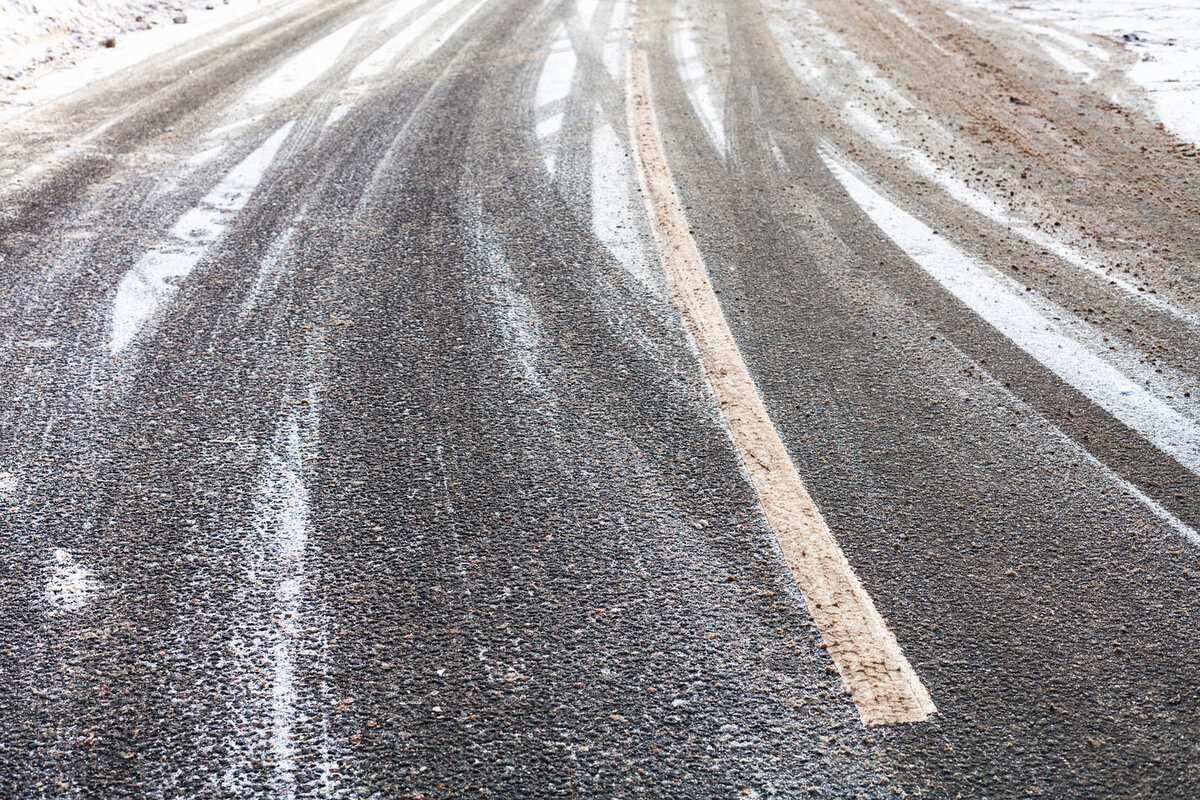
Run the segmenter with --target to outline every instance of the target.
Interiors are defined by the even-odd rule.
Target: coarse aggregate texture
[[[1130,91],[1117,54],[1089,80],[1013,43],[1016,29],[970,25],[972,8],[944,3],[726,0],[710,12],[653,0],[637,13],[626,2],[345,0],[289,4],[259,28],[242,20],[66,95],[3,114],[0,138],[0,796],[27,797],[802,797],[1186,797],[1200,781],[1197,550],[1179,530],[1200,527],[1200,478],[1089,400],[957,300],[875,224],[826,166],[833,149],[894,203],[1061,315],[1062,328],[1195,420],[1195,158],[1141,106],[1112,104],[1106,90]],[[759,396],[808,491],[939,711],[923,724],[863,727],[746,480],[667,288],[636,184],[624,114],[629,48],[645,48],[665,155],[695,241]],[[122,282],[148,252],[174,252],[184,235],[203,253],[116,349],[113,311]],[[354,69],[413,24],[428,33],[372,77]],[[228,179],[281,130],[285,137],[259,173]],[[960,182],[1004,206],[1007,222],[964,202]],[[224,208],[214,228],[176,229],[197,208]],[[571,61],[571,78],[543,81],[545,65]],[[1134,289],[1079,267],[1091,258]],[[301,52],[327,59],[297,72]],[[214,199],[220,185],[249,194]]]

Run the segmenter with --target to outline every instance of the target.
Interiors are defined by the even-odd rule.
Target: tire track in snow
[[[298,94],[317,81],[335,65],[364,21],[360,18],[350,22],[294,55],[251,87],[235,102],[225,110],[218,125],[207,133],[200,142],[200,150],[185,163],[191,169],[213,160],[223,152],[228,143],[229,135],[240,131],[259,119],[270,110]]]
[[[364,21],[359,19],[347,24],[301,51],[264,79],[247,91],[241,103],[236,106],[237,113],[244,115],[246,111],[256,111],[264,106],[276,104],[292,97],[324,75],[337,61],[352,37]]]
[[[334,107],[325,121],[325,127],[332,127],[347,114],[354,103],[369,95],[373,83],[385,76],[394,77],[415,64],[433,55],[491,0],[443,0],[413,19],[406,19],[400,30],[372,52],[352,69]],[[415,3],[397,5],[396,13],[403,17],[415,7]]]
[[[864,62],[841,36],[823,26],[818,12],[807,6],[799,6],[806,19],[804,36],[798,38],[775,6],[768,26],[794,74],[811,89],[834,101],[829,105],[845,107],[844,121],[875,146],[903,162],[912,172],[941,189],[952,199],[1024,241],[1045,250],[1062,261],[1099,279],[1106,286],[1115,288],[1127,296],[1200,331],[1200,316],[1181,307],[1127,280],[1085,253],[1037,227],[1006,203],[971,187],[945,163],[939,163],[928,153],[933,141],[950,150],[956,136],[922,112],[872,66]],[[807,54],[817,42],[824,46],[826,59],[841,63],[857,76],[852,90],[839,87],[826,68],[814,64]],[[924,128],[920,138],[925,147],[918,147],[871,109],[867,101],[884,105],[895,115],[902,115]],[[1066,34],[1036,26],[1033,32],[1059,41],[1076,40],[1075,49],[1082,48],[1093,54],[1103,51]],[[1061,54],[1072,59],[1079,71],[1092,69],[1058,49]]]
[[[141,257],[120,281],[112,303],[109,347],[110,355],[119,355],[143,328],[170,302],[185,281],[214,245],[224,238],[237,215],[245,206],[273,162],[294,124],[290,122],[279,129],[263,144],[230,171],[199,204],[179,218],[165,239]]]
[[[310,462],[317,450],[320,425],[320,384],[310,382],[301,398],[285,395],[285,406],[293,406],[281,420],[260,470],[247,537],[247,559],[242,577],[244,607],[236,622],[232,647],[239,678],[248,685],[258,682],[262,691],[245,694],[245,705],[234,710],[238,729],[229,735],[228,746],[235,756],[224,777],[224,788],[240,794],[248,790],[267,763],[273,792],[278,796],[293,798],[299,785],[313,781],[312,768],[321,784],[329,786],[332,754],[329,740],[322,741],[323,761],[311,768],[300,762],[297,741],[303,730],[311,730],[316,716],[319,729],[327,731],[322,710],[307,703],[298,670],[302,658],[316,658],[326,626],[321,613],[308,595],[311,579],[306,570],[310,533]]]
[[[709,74],[717,68],[707,60],[700,44],[702,32],[700,19],[715,14],[719,16],[718,26],[724,23],[722,12],[706,5],[703,11],[696,9],[686,9],[685,14],[686,21],[678,25],[670,36],[671,48],[675,55],[678,73],[690,103],[697,114],[716,150],[723,156],[726,151],[727,143],[724,122],[725,104],[723,94],[710,80]]]
[[[1063,326],[1024,297],[1021,289],[1007,282],[884,197],[854,173],[853,168],[827,145],[820,154],[827,167],[853,200],[879,228],[917,264],[970,309],[1041,364],[1190,471],[1200,476],[1200,425],[1186,417],[1064,332]]]
[[[570,94],[577,63],[577,58],[564,27],[560,25],[549,55],[545,59],[536,88],[534,101],[535,115],[534,130],[543,150],[545,167],[550,175],[554,177],[560,151],[564,146],[562,137],[567,107],[567,99]]]

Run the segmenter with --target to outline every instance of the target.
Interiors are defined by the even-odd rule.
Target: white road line
[[[294,124],[290,121],[272,135],[267,141],[231,170],[221,182],[195,207],[180,217],[165,240],[142,256],[120,281],[112,306],[109,348],[112,355],[120,353],[156,312],[170,301],[184,281],[214,244],[223,238],[236,215],[242,210],[264,176]]]
[[[924,720],[937,709],[847,560],[801,480],[765,408],[728,327],[676,192],[666,161],[651,100],[647,52],[635,48],[629,56],[626,107],[643,194],[663,265],[671,280],[674,297],[731,440],[830,655],[853,699],[864,723],[871,725]]]
[[[1022,295],[1021,289],[1000,277],[871,188],[827,147],[821,157],[849,195],[884,233],[930,275],[979,316],[1055,374],[1194,473],[1200,474],[1200,429],[1194,421],[1179,413],[1063,331],[1063,327]]]

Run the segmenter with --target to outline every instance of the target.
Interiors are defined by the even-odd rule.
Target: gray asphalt
[[[647,48],[667,157],[734,336],[797,469],[939,709],[927,723],[867,728],[860,723],[744,477],[665,285],[635,183],[627,181],[626,251],[602,240],[593,224],[606,162],[592,152],[598,125],[607,124],[628,155],[623,79],[606,71],[603,26],[588,25],[570,1],[490,0],[434,52],[372,84],[336,124],[324,125],[354,67],[399,28],[382,28],[389,2],[299,3],[273,26],[109,78],[1,128],[0,357],[0,552],[0,797],[1026,797],[1193,797],[1200,786],[1200,551],[1126,487],[1135,486],[1187,525],[1200,526],[1200,479],[1068,386],[960,304],[879,232],[823,166],[821,114],[782,59],[756,0],[725,0],[716,26],[726,39],[725,148],[713,144],[676,68],[669,21],[686,12],[653,2],[638,45],[618,26],[618,42]],[[291,119],[296,123],[243,211],[125,351],[109,352],[112,307],[121,278],[236,165]],[[185,169],[237,98],[310,44],[359,17],[366,20],[324,76],[228,135],[214,160]],[[565,35],[578,55],[551,172],[535,103],[543,64]],[[65,140],[118,120],[29,181],[14,178]],[[1187,331],[1155,317],[1166,338],[1187,350]],[[81,587],[71,600],[53,594],[64,574]]]

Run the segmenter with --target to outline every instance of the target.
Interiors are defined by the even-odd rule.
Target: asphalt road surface
[[[272,6],[69,93],[0,112],[0,798],[151,797],[1081,797],[1195,798],[1200,789],[1200,173],[1196,149],[1167,133],[1121,76],[1120,42],[1038,37],[978,8],[935,2],[847,0],[327,0]],[[933,705],[905,722],[876,725],[840,654],[851,648],[823,623],[774,516],[755,451],[742,442],[673,262],[702,265],[742,370],[838,548]]]

